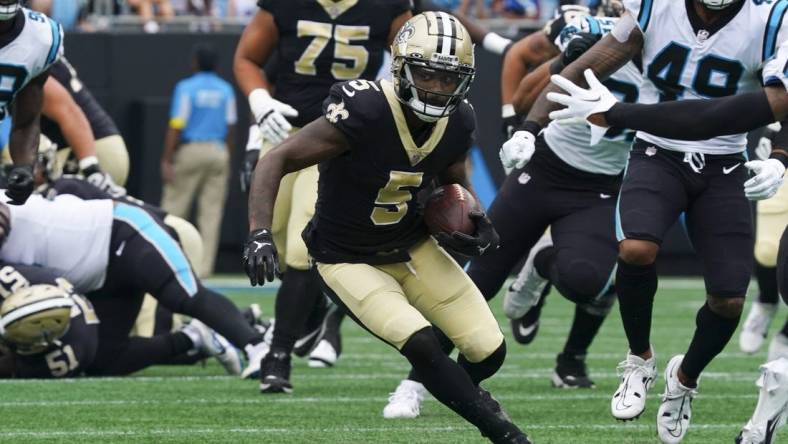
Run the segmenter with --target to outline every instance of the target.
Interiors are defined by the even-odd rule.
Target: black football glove
[[[7,203],[14,205],[23,205],[32,193],[34,189],[33,167],[29,165],[13,165],[8,174],[8,181],[6,194],[11,200]]]
[[[272,238],[271,232],[267,229],[259,229],[250,233],[245,244],[243,255],[245,271],[249,278],[252,286],[258,285],[262,286],[266,281],[271,282],[276,277],[281,279],[280,265],[277,251]]]
[[[247,150],[242,163],[240,171],[240,183],[241,191],[245,193],[249,192],[251,188],[253,173],[259,158],[260,149],[255,149],[253,150]]]
[[[525,120],[525,116],[515,114],[511,116],[507,117],[503,117],[503,126],[502,128],[507,140],[512,138],[512,136],[515,132]]]
[[[585,32],[577,32],[567,44],[561,56],[561,60],[565,67],[573,62],[594,45],[601,39],[601,35]]]
[[[480,256],[484,254],[488,251],[497,249],[499,244],[499,237],[488,217],[481,211],[473,211],[468,215],[476,223],[476,231],[475,236],[470,236],[456,231],[450,234],[446,233],[439,233],[434,236],[441,246],[450,251],[467,257]]]

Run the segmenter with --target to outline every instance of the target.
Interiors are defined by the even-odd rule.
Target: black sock
[[[262,340],[262,335],[250,326],[236,306],[225,296],[200,285],[198,292],[192,297],[181,301],[180,307],[168,307],[179,313],[198,319],[224,337],[237,348],[242,349],[249,344],[256,344]],[[172,282],[167,285],[180,285]],[[166,298],[158,299],[162,303]]]
[[[574,319],[564,348],[563,353],[570,356],[582,356],[586,355],[589,347],[606,318],[606,314],[594,313],[590,313],[587,307],[583,305],[576,305]]]
[[[551,246],[538,251],[534,258],[534,267],[539,275],[552,281],[555,278],[551,275],[551,271],[555,262],[557,251],[555,247]]]
[[[182,331],[169,334],[154,336],[149,338],[137,337],[131,337],[122,345],[112,346],[112,359],[103,360],[88,371],[92,374],[111,375],[126,375],[153,365],[170,363],[172,359],[185,353],[193,347],[192,341]]]
[[[650,348],[650,336],[653,302],[657,287],[657,276],[655,264],[643,265],[630,265],[619,258],[616,279],[616,288],[623,325],[627,336],[631,353],[637,355],[647,352]]]
[[[681,365],[682,372],[689,378],[695,380],[716,355],[721,352],[732,336],[738,326],[739,318],[725,318],[714,312],[709,308],[707,303],[697,312],[696,321],[696,331]]]
[[[454,348],[454,344],[441,330],[434,326],[433,325],[432,329],[435,336],[440,346],[441,351],[446,355],[450,355]],[[414,368],[412,367],[408,375],[407,379],[416,382],[422,383],[421,379]]]
[[[294,347],[295,341],[304,334],[308,319],[313,309],[323,296],[319,288],[315,270],[298,270],[290,268],[284,275],[281,286],[276,296],[275,311],[276,322],[273,335],[271,348],[290,354]]]
[[[422,382],[427,389],[435,398],[474,425],[493,441],[513,436],[520,431],[515,425],[496,414],[482,398],[480,390],[473,383],[468,374],[454,361],[441,351],[440,345],[431,328],[425,328],[414,334],[401,349],[401,353],[405,356],[416,370]]]
[[[755,273],[759,288],[758,301],[762,303],[777,304],[779,297],[777,285],[777,267],[766,267],[756,262],[755,267]]]
[[[505,340],[492,354],[483,360],[477,363],[473,363],[467,360],[464,355],[459,354],[457,361],[470,377],[473,383],[478,386],[481,382],[494,375],[503,364],[506,354],[506,344]]]

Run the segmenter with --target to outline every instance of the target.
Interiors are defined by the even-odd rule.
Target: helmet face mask
[[[440,12],[427,12],[413,17],[400,29],[392,49],[393,60],[392,69],[395,90],[399,101],[408,106],[422,121],[434,122],[451,114],[466,97],[475,74],[473,47],[469,34],[457,19],[448,14]]]
[[[5,21],[13,19],[21,8],[20,0],[0,0],[0,21]]]
[[[721,10],[740,2],[741,0],[696,0],[707,8],[713,10]]]

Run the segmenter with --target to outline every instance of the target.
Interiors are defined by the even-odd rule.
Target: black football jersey
[[[375,78],[381,66],[392,22],[398,16],[411,9],[410,0],[258,0],[258,6],[273,15],[279,34],[277,50],[277,65],[274,97],[299,111],[298,117],[288,119],[296,127],[301,127],[321,116],[321,105],[331,85],[339,81],[361,78],[371,80]]]
[[[397,100],[392,84],[387,81],[358,80],[334,84],[323,106],[325,118],[345,135],[352,149],[321,164],[316,212],[304,232],[304,239],[313,258],[323,263],[368,263],[373,265],[409,261],[407,250],[426,236],[427,232],[415,195],[449,166],[464,159],[473,141],[475,116],[471,105],[464,101],[453,114],[435,123],[425,141],[415,142],[407,125],[401,103]]]
[[[86,298],[78,295],[72,295],[76,304],[72,311],[69,329],[63,337],[56,341],[45,351],[31,355],[15,354],[15,378],[54,378],[79,376],[91,365],[95,357],[98,344],[98,329],[99,321],[91,304]],[[53,271],[46,268],[35,266],[0,264],[0,296],[4,299],[12,293],[30,285],[42,284],[59,285],[59,276]]]
[[[56,79],[69,93],[88,119],[95,138],[99,139],[120,133],[115,123],[112,119],[78,77],[76,71],[64,57],[50,67],[50,75]],[[66,147],[70,145],[65,139],[57,123],[42,115],[41,120],[41,133],[45,135],[59,147]]]

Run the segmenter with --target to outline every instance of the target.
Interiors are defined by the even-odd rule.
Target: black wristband
[[[784,151],[780,150],[778,151],[772,151],[769,157],[771,159],[775,159],[779,161],[787,168],[788,168],[788,156]]]
[[[515,128],[515,131],[525,131],[529,132],[535,136],[536,136],[541,132],[542,128],[540,124],[534,121],[526,120]]]
[[[565,65],[561,56],[559,56],[552,62],[549,68],[549,72],[551,75],[560,74],[560,73],[565,67]]]

